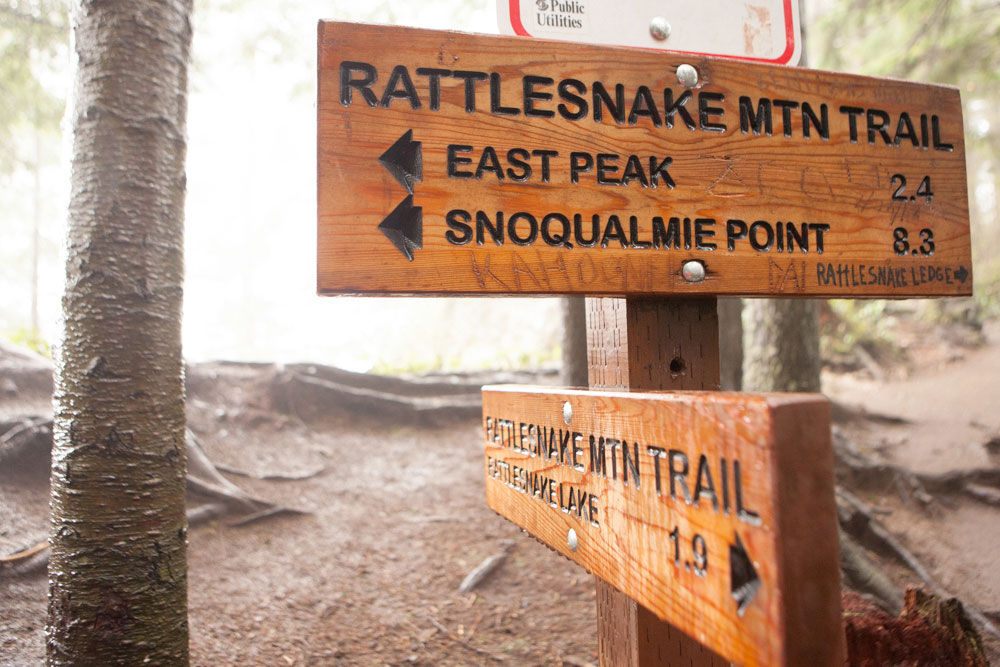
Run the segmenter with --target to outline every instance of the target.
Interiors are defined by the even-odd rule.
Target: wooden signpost
[[[970,242],[961,107],[957,89],[711,58],[515,38],[325,22],[319,26],[318,127],[318,291],[323,294],[455,294],[720,295],[897,297],[971,294]],[[686,277],[682,267],[693,260],[702,267]]]
[[[839,665],[843,662],[839,614],[839,573],[828,410],[823,397],[720,394],[716,295],[827,297],[964,296],[973,291],[961,106],[957,89],[696,56],[404,28],[320,22],[318,69],[318,290],[319,294],[587,295],[589,386],[595,392],[517,387],[484,391],[485,470],[489,505],[597,576],[598,651],[605,666]],[[622,391],[708,390],[697,394],[626,393]]]
[[[841,639],[839,566],[828,401],[816,395],[780,394],[757,396],[729,393],[640,393],[558,390],[534,387],[485,387],[483,394],[487,502],[494,510],[700,642],[714,648],[722,657],[748,665],[835,665]]]

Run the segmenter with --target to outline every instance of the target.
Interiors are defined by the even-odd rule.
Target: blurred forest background
[[[320,298],[315,296],[315,118],[316,22],[322,18],[497,33],[495,7],[491,0],[423,0],[419,2],[316,0],[196,0],[190,89],[184,340],[188,360],[313,361],[351,369],[386,372],[556,365],[560,357],[561,321],[558,299],[440,299]],[[1000,2],[985,0],[809,0],[802,18],[810,67],[949,84],[959,87],[964,105],[976,298],[957,307],[952,301],[905,302],[923,317],[992,318],[1000,314],[1000,163]],[[69,179],[69,142],[63,120],[71,77],[70,20],[67,0],[0,0],[0,337],[45,350],[57,335],[63,274],[63,246]],[[884,301],[831,301],[823,348],[832,351],[865,339],[891,343]]]

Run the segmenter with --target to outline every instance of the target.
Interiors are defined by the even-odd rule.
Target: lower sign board
[[[815,394],[661,393],[612,392],[495,385],[483,388],[486,488],[489,507],[727,659],[743,665],[842,665],[839,564],[829,403]]]
[[[465,294],[714,295],[892,297],[972,294],[971,252],[961,103],[956,88],[680,54],[526,39],[329,22],[319,25],[318,97],[318,291],[323,294]]]

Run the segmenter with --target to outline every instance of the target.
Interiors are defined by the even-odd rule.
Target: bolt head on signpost
[[[665,41],[670,35],[672,28],[669,22],[664,17],[658,16],[652,19],[650,23],[650,33],[657,41]]]
[[[698,84],[699,78],[697,70],[691,65],[685,63],[678,66],[677,71],[677,77],[678,83],[687,88],[693,88]]]

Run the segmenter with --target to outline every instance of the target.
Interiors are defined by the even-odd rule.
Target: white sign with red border
[[[794,65],[798,63],[801,49],[798,0],[627,0],[496,0],[500,33],[594,44],[637,47],[732,58],[773,64]],[[655,18],[657,30],[650,30]]]

